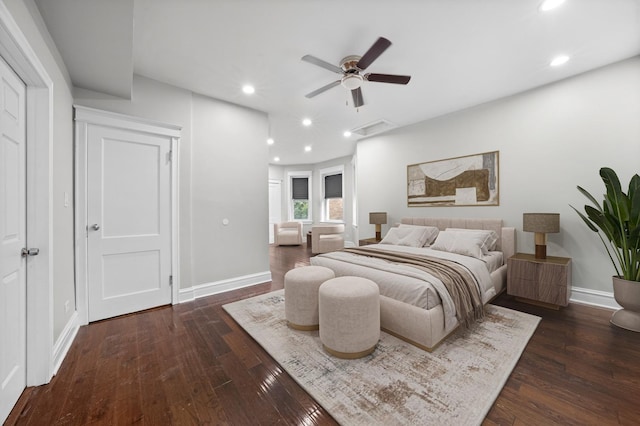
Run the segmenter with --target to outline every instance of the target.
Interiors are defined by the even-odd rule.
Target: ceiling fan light
[[[363,79],[359,74],[348,74],[343,77],[341,81],[341,85],[345,88],[349,90],[352,90],[357,89],[362,85]]]

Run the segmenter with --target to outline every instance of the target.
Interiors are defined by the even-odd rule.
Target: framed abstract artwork
[[[499,151],[489,152],[415,164],[407,166],[407,201],[409,207],[442,206],[499,206]]]

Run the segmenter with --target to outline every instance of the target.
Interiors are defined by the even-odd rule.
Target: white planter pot
[[[640,282],[630,281],[625,280],[617,276],[613,276],[613,280],[614,296],[617,303],[624,308],[615,312],[612,316],[610,322],[619,327],[636,332],[640,332]]]

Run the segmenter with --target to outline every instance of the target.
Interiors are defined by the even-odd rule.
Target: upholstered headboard
[[[406,217],[401,219],[401,223],[407,224],[438,227],[441,231],[447,228],[478,229],[495,231],[499,237],[496,248],[503,252],[505,261],[511,256],[515,254],[516,243],[515,239],[516,237],[515,228],[511,227],[503,227],[503,223],[502,219],[472,218],[445,218],[423,217]]]

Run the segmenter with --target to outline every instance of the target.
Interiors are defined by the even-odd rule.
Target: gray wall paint
[[[256,273],[269,272],[268,237],[268,150],[265,141],[269,133],[266,114],[194,94],[193,101],[192,202],[192,251],[193,281],[196,285]],[[228,225],[223,224],[224,219],[228,220]]]
[[[268,129],[266,114],[196,94],[140,76],[134,76],[133,96],[131,101],[76,88],[74,93],[77,104],[132,115],[182,126],[182,137],[180,141],[180,248],[181,288],[268,271],[268,195],[266,189],[268,151],[265,142]],[[222,218],[229,218],[229,226],[222,226]],[[230,186],[230,178],[236,179],[235,187]],[[236,253],[246,254],[248,258],[239,258]]]
[[[192,132],[191,127],[191,99],[192,95],[190,91],[161,83],[154,80],[135,75],[133,82],[132,99],[128,100],[74,87],[74,96],[76,104],[176,125],[182,127],[182,135],[179,146],[180,174],[179,178],[180,202],[180,277],[181,287],[190,287],[192,282],[191,275],[191,169]]]
[[[571,257],[573,261],[573,286],[611,292],[611,277],[614,271],[600,241],[570,208],[569,204],[582,208],[586,200],[575,188],[579,184],[594,194],[603,194],[603,185],[598,174],[600,167],[609,166],[617,170],[624,186],[634,173],[640,173],[640,57],[634,58],[518,95],[432,120],[359,142],[357,146],[358,172],[358,204],[360,224],[367,223],[368,211],[382,210],[390,213],[390,223],[397,222],[404,216],[499,217],[518,230],[518,251],[534,252],[533,234],[522,231],[522,212],[558,212],[561,218],[561,233],[548,235],[548,254]],[[454,207],[408,208],[406,200],[406,167],[410,164],[490,151],[500,150],[500,207]]]
[[[267,120],[265,114],[219,101],[193,95],[189,91],[135,75],[132,100],[126,100],[90,91],[70,88],[68,73],[60,61],[36,7],[32,0],[9,0],[4,2],[53,81],[53,156],[52,160],[53,214],[53,269],[54,339],[58,338],[75,310],[73,231],[73,205],[64,206],[64,193],[73,194],[73,103],[183,126],[180,146],[180,192],[181,282],[183,288],[202,283],[217,281],[269,270],[267,222],[268,216],[266,185],[268,154],[264,141],[267,137]],[[197,217],[197,228],[192,225],[192,201],[210,198],[214,194],[227,201],[217,210]],[[215,129],[198,126],[198,138],[192,137],[192,117],[198,124],[209,119],[216,123]],[[239,178],[234,193],[229,195],[227,189],[220,184],[235,173]],[[230,226],[219,230],[217,216],[223,215],[230,219]],[[214,157],[202,156],[212,142],[216,145]],[[195,194],[192,186],[192,171],[197,170],[199,180]],[[251,160],[241,161],[246,152],[251,152]],[[70,310],[65,312],[64,303],[70,301]],[[199,155],[192,155],[193,145]],[[199,252],[194,258],[192,247]],[[239,198],[236,192],[241,192],[245,195]],[[243,253],[243,259],[238,258],[237,253]]]

